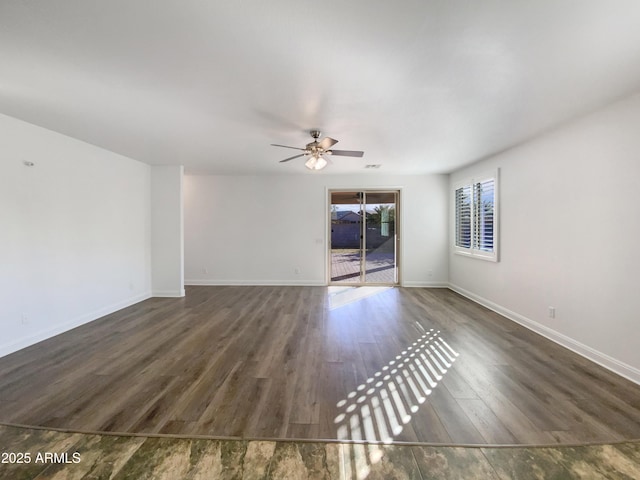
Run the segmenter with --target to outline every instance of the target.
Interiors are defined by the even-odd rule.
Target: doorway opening
[[[329,194],[329,216],[330,220],[329,263],[330,284],[367,285],[397,285],[399,281],[398,246],[399,191],[393,190],[331,190]]]

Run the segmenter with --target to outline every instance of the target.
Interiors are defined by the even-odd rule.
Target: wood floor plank
[[[517,376],[516,372],[506,367],[500,368],[494,367],[493,372],[494,377],[500,382],[507,397],[511,398],[513,402],[526,412],[528,418],[539,428],[544,431],[565,430],[570,430],[569,423],[565,416],[560,412],[556,410],[553,402],[548,400],[544,395],[538,395],[534,388],[531,388],[526,377],[522,378]]]
[[[640,438],[640,387],[449,290],[420,288],[340,289],[331,292],[327,287],[235,286],[207,287],[187,287],[187,297],[149,299],[0,359],[0,421],[68,429],[142,433],[168,433],[259,438],[348,439],[351,431],[368,438],[445,443],[506,443],[525,444],[603,442]]]
[[[541,444],[554,443],[554,437],[534,423],[525,411],[530,415],[535,412],[526,409],[526,404],[520,403],[517,396],[512,396],[510,390],[504,387],[496,388],[496,379],[490,376],[491,371],[462,359],[457,364],[453,370],[461,376],[464,380],[476,393],[478,399],[482,399],[495,415],[499,417],[503,423],[509,427],[509,431],[515,436],[519,443],[526,444]]]
[[[458,372],[457,368],[453,368],[444,377],[442,381],[443,385],[454,399],[473,399],[478,398],[478,394]]]
[[[517,443],[517,439],[487,405],[480,399],[458,399],[458,403],[487,443],[494,444],[513,444]]]
[[[465,412],[456,401],[445,386],[441,385],[440,387],[436,388],[428,398],[429,403],[433,406],[450,437],[452,442],[458,444],[477,444],[484,443],[485,440]]]

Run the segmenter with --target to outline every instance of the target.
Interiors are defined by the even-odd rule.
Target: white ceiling
[[[278,163],[296,151],[269,146],[273,143],[302,146],[311,140],[306,131],[316,127],[340,142],[335,149],[365,150],[364,158],[333,157],[333,165],[318,174],[364,172],[365,164],[383,164],[372,174],[448,172],[507,148],[559,124],[640,89],[640,2],[636,0],[502,0],[325,1],[279,0],[266,1],[40,0],[1,0],[0,5],[0,112],[151,164],[184,164],[187,171],[226,174],[303,173],[303,159]]]

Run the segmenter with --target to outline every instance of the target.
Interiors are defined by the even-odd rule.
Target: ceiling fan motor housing
[[[318,129],[313,129],[309,132],[314,141],[307,144],[305,154],[308,155],[320,156],[325,153],[329,153],[329,151],[324,149],[320,146],[320,142],[317,141],[320,136],[322,132]]]
[[[314,141],[306,145],[306,148],[305,153],[316,153],[321,154],[323,150],[322,148],[318,146],[318,142]]]

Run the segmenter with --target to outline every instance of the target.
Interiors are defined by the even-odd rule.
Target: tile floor
[[[0,479],[14,480],[75,479],[164,479],[169,480],[192,479],[338,479],[342,480],[439,479],[510,479],[625,479],[634,480],[640,478],[640,441],[617,444],[570,447],[490,447],[476,448],[410,445],[378,445],[364,444],[198,439],[106,435],[71,433],[0,425]],[[19,457],[24,463],[16,463]]]

